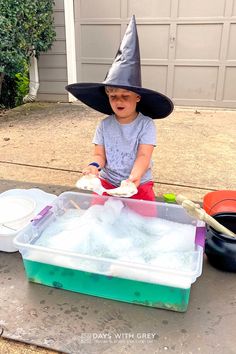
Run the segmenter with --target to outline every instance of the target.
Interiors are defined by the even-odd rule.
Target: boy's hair
[[[115,92],[120,89],[119,87],[107,86],[105,86],[105,91],[108,96],[109,94],[110,93]],[[133,91],[126,89],[124,90],[129,91],[130,91],[138,95],[139,96],[141,95],[137,93],[132,90]]]
[[[119,88],[117,87],[109,86],[105,86],[105,91],[107,95],[111,92],[117,91]]]

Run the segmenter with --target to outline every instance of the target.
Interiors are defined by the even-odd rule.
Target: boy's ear
[[[138,94],[136,99],[138,103],[139,101],[140,103],[141,98],[140,94],[139,96]]]

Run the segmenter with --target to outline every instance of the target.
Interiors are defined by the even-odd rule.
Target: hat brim
[[[171,100],[166,96],[162,94],[152,90],[139,87],[134,87],[119,85],[112,85],[112,87],[122,88],[127,90],[132,91],[140,95],[141,99],[137,106],[137,111],[141,113],[154,119],[159,119],[167,117],[173,110],[174,106]],[[88,106],[104,114],[109,115],[113,113],[112,109],[110,105],[108,97],[105,91],[105,87],[108,84],[102,83],[75,83],[75,84],[66,85],[65,89],[69,92],[75,97]]]

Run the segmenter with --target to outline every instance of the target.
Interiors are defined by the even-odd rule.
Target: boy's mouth
[[[124,110],[124,107],[117,107],[117,110],[121,110],[120,111]]]

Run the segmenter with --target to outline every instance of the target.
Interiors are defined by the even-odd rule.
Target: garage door
[[[131,16],[135,13],[139,36],[142,65],[142,78],[143,86],[162,92],[172,98],[177,105],[236,108],[236,0],[114,0],[81,0],[75,2],[75,17],[77,52],[78,81],[86,82],[102,82],[112,62]]]

